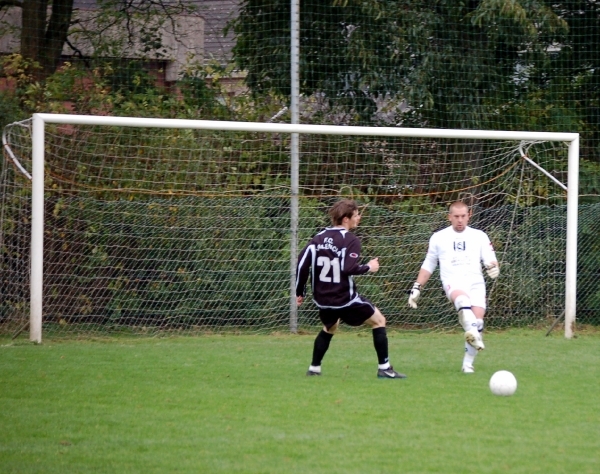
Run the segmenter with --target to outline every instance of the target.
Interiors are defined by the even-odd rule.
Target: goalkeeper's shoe
[[[462,368],[462,372],[467,374],[474,373],[475,371],[474,367],[471,365],[463,365]]]
[[[485,349],[485,346],[482,339],[481,335],[477,329],[472,329],[465,332],[465,341],[474,348],[478,351],[481,351]]]
[[[388,367],[390,368],[384,369],[378,369],[377,376],[379,378],[400,379],[408,378],[405,374],[399,373],[394,370],[392,366]]]

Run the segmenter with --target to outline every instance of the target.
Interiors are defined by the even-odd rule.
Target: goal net
[[[9,125],[5,130],[1,183],[1,245],[0,332],[16,335],[29,327],[32,312],[39,312],[44,333],[53,336],[118,332],[144,333],[313,331],[319,324],[315,306],[306,303],[297,313],[290,296],[295,254],[316,232],[328,224],[327,208],[340,197],[351,197],[361,205],[363,218],[356,233],[362,239],[364,260],[379,256],[380,272],[357,278],[358,289],[381,309],[392,328],[441,330],[457,328],[456,313],[443,295],[437,270],[424,291],[418,310],[408,308],[407,294],[424,258],[431,233],[447,225],[447,205],[457,199],[464,200],[472,210],[471,226],[485,230],[493,241],[501,266],[501,278],[489,283],[488,327],[528,325],[559,317],[565,309],[567,268],[567,166],[570,135],[489,132],[441,131],[429,138],[424,130],[216,122],[98,117],[40,115],[45,117],[43,139],[32,137],[32,120]],[[43,235],[35,237],[36,173],[32,158],[41,152],[43,160],[43,209]],[[39,264],[31,260],[43,254],[43,276],[38,309],[31,283]],[[291,133],[299,133],[299,163],[290,160]]]

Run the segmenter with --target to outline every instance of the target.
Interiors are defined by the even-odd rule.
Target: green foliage
[[[32,92],[38,85],[35,80],[35,73],[41,69],[39,63],[28,59],[19,54],[11,54],[0,57],[0,71],[3,78],[5,78],[7,90],[6,94],[12,97],[13,101],[19,105],[22,114],[27,116],[31,111],[30,105]],[[9,104],[8,107],[13,107]]]
[[[236,112],[232,104],[223,102],[224,92],[216,74],[209,80],[209,70],[199,65],[189,68],[174,88],[170,89],[159,85],[154,77],[146,70],[141,62],[131,61],[107,60],[67,62],[61,68],[41,82],[28,72],[33,66],[19,55],[4,57],[1,65],[3,73],[15,87],[13,92],[4,94],[2,102],[7,109],[3,117],[23,115],[27,116],[35,112],[56,113],[102,114],[149,117],[203,119],[234,119]],[[247,111],[245,116],[252,116]]]
[[[593,324],[600,324],[600,287],[598,283],[600,276],[600,224],[598,218],[598,214],[600,210],[600,206],[597,201],[595,204],[580,206],[578,221],[578,270],[577,313],[579,317],[589,320]]]
[[[0,91],[0,129],[4,129],[7,124],[18,121],[23,120],[28,117],[23,113],[16,95],[9,92]]]
[[[398,70],[397,50],[403,50],[403,38],[391,21],[391,16],[382,16],[377,2],[354,2],[346,3],[309,1],[303,3],[300,23],[301,35],[300,81],[302,93],[308,95],[318,92],[322,93],[333,103],[341,103],[345,109],[353,110],[359,122],[369,121],[375,109],[374,97],[393,90],[393,85],[401,80],[402,72]],[[285,1],[267,2],[260,0],[244,1],[239,18],[231,25],[237,37],[234,53],[240,66],[249,72],[245,81],[256,94],[271,91],[288,97],[290,89],[290,4]],[[271,32],[267,37],[261,33],[267,29]],[[364,35],[370,39],[366,45]]]
[[[526,92],[496,108],[487,120],[502,122],[510,129],[526,129],[532,131],[563,132],[581,132],[585,126],[581,113],[573,104],[564,90],[560,91],[545,89],[538,89],[531,92]]]
[[[580,161],[580,169],[579,178],[580,184],[579,189],[580,195],[579,199],[581,203],[597,203],[600,199],[600,163],[591,162],[582,158]]]
[[[77,199],[63,200],[60,208],[51,219],[49,241],[64,241],[60,246],[48,248],[48,266],[60,274],[63,265],[65,278],[53,282],[46,308],[49,319],[55,316],[69,322],[100,322],[111,325],[139,324],[170,327],[253,326],[267,318],[280,317],[285,324],[286,305],[285,290],[288,286],[285,267],[273,270],[271,260],[263,261],[264,268],[255,268],[253,272],[244,271],[249,262],[260,262],[263,251],[275,257],[283,251],[287,221],[276,216],[269,220],[264,218],[278,202],[260,200],[249,209],[250,200],[189,199],[140,201],[119,200],[107,205]],[[243,224],[254,237],[246,245],[240,244],[233,231]],[[272,301],[273,309],[269,310],[263,306],[267,294],[281,294],[280,302]],[[90,268],[104,268],[101,278],[89,279]],[[64,255],[76,251],[88,257],[65,260]],[[128,249],[125,260],[132,259],[139,263],[134,267],[124,264],[124,249]],[[226,282],[236,291],[222,292],[217,289]],[[86,240],[71,239],[75,232],[86,234]],[[185,234],[186,246],[172,236],[177,234]],[[93,293],[96,306],[87,306],[88,296]],[[265,281],[264,276],[271,273],[273,281]],[[148,227],[156,229],[149,236]]]
[[[300,19],[300,78],[301,92],[307,95],[318,93],[325,95],[331,104],[354,113],[356,124],[373,121],[377,98],[389,101],[406,99],[410,113],[400,115],[397,119],[408,125],[481,128],[491,125],[486,119],[491,107],[504,102],[514,94],[515,86],[513,79],[515,68],[522,60],[521,51],[528,48],[538,51],[538,37],[541,32],[551,35],[566,30],[566,23],[543,4],[536,2],[491,1],[471,2],[426,2],[419,0],[404,2],[370,0],[365,2],[317,1],[303,1]],[[247,83],[254,92],[274,91],[289,97],[290,18],[289,1],[244,0],[240,16],[230,25],[237,36],[234,54],[241,67],[248,71]]]
[[[127,97],[143,94],[150,90],[155,88],[155,80],[141,62],[137,61],[121,60],[116,60],[109,63],[104,61],[103,68],[107,71],[104,76],[104,80],[113,94],[120,94]]]
[[[177,83],[177,87],[182,96],[183,106],[187,112],[187,116],[215,120],[235,120],[236,113],[228,93],[225,89],[222,81],[227,79],[234,71],[232,65],[224,66],[214,62],[208,65],[190,64],[186,69]],[[255,105],[251,104],[248,108],[248,114]]]

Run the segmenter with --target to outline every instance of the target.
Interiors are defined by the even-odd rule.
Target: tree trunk
[[[48,6],[48,0],[27,0],[23,2],[22,15],[21,54],[26,58],[39,64],[41,68],[32,71],[36,79],[41,80],[54,73],[58,66],[63,46],[66,41],[72,15],[74,0],[53,0],[49,19],[47,22]]]
[[[39,62],[40,56],[40,49],[43,42],[45,30],[46,16],[48,0],[29,0],[24,2],[23,1],[22,12],[21,51],[22,56],[30,60]]]
[[[40,65],[42,65],[44,77],[48,76],[55,72],[61,57],[63,47],[67,39],[69,27],[70,27],[74,0],[53,0],[52,12],[45,35],[44,42],[44,53],[41,57]]]

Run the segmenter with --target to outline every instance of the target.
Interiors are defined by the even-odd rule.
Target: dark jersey
[[[326,228],[314,236],[304,249],[299,253],[296,280],[296,296],[304,296],[309,275],[311,280],[313,300],[319,308],[343,308],[355,302],[360,301],[356,286],[353,280],[353,275],[359,275],[367,273],[371,267],[359,264],[361,248],[360,240],[350,232],[343,228]]]

